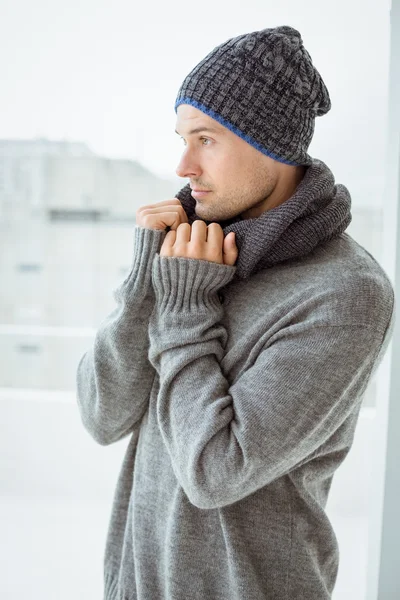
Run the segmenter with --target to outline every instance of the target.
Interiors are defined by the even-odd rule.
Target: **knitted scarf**
[[[315,158],[307,169],[303,178],[292,196],[280,205],[264,212],[256,218],[243,219],[240,215],[224,221],[219,222],[225,236],[231,231],[235,232],[235,239],[239,252],[236,264],[235,278],[245,279],[262,269],[270,267],[287,260],[305,256],[317,247],[344,232],[352,220],[351,211],[351,197],[347,188],[341,184],[336,184],[332,172],[324,162]],[[195,212],[196,201],[191,195],[190,185],[188,184],[175,195],[181,202],[190,224],[199,219]],[[207,225],[213,221],[204,220]]]

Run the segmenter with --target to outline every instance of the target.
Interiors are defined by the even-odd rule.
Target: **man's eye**
[[[205,137],[201,137],[201,138],[198,139],[201,140],[211,141],[210,139]],[[184,142],[184,145],[186,145],[184,138],[181,137],[180,140]]]

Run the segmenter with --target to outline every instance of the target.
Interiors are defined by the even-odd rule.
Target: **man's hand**
[[[212,223],[207,226],[203,220],[195,220],[191,225],[188,223],[180,223],[176,230],[172,230],[167,233],[160,250],[160,256],[173,257],[182,257],[205,260],[209,261],[233,266],[237,260],[238,254],[238,249],[235,242],[235,236],[234,232],[229,233],[225,238],[221,226],[217,223]]]
[[[179,199],[174,198],[169,200],[142,206],[136,211],[136,225],[149,229],[160,230],[164,230],[168,227],[175,231],[181,223],[188,223],[188,218],[184,209]]]

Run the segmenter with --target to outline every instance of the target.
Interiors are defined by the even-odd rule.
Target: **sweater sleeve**
[[[138,427],[147,407],[151,389],[156,373],[148,359],[149,340],[148,335],[148,322],[155,300],[151,277],[152,258],[159,249],[166,234],[165,230],[154,230],[136,226],[134,237],[134,255],[131,271],[123,283],[115,290],[113,295],[117,305],[101,324],[95,336],[93,346],[85,352],[78,363],[76,376],[77,400],[82,422],[95,441],[102,445],[114,443],[132,432]]]
[[[181,257],[161,257],[156,255],[153,264],[153,283],[156,295],[156,304],[149,323],[150,346],[149,359],[159,373],[160,387],[157,399],[157,419],[175,474],[191,503],[202,509],[218,508],[238,501],[292,470],[319,448],[359,405],[371,375],[377,364],[377,357],[383,357],[383,332],[361,325],[317,325],[306,321],[294,323],[273,334],[254,359],[252,366],[245,371],[230,385],[220,367],[227,339],[227,331],[221,323],[223,309],[217,291],[230,280],[234,267]],[[388,344],[391,331],[385,338],[384,347]]]

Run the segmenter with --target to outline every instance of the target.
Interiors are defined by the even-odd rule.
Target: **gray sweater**
[[[326,240],[316,233],[311,251],[309,235],[304,236],[303,252],[291,259],[281,259],[274,240],[275,262],[257,269],[258,259],[246,270],[247,261],[231,266],[186,258],[160,257],[159,251],[166,232],[135,227],[133,264],[127,279],[113,292],[117,308],[100,324],[93,346],[82,356],[77,369],[77,400],[83,424],[96,442],[105,446],[130,435],[115,493],[104,555],[105,600],[327,600],[331,597],[338,571],[339,548],[325,509],[334,472],[349,453],[364,392],[388,346],[394,328],[395,302],[392,284],[376,260],[339,227],[349,220],[342,216],[335,236],[330,230]],[[295,204],[313,195],[322,200],[321,181],[328,168],[319,161],[311,168],[293,198]],[[288,204],[262,215],[267,227],[277,215],[288,223],[278,237],[287,252],[286,233],[289,228]],[[239,256],[260,218],[247,220],[238,241]],[[334,186],[331,178],[331,204],[340,198],[349,210],[348,190]],[[306,221],[312,212],[322,215],[328,204],[326,199],[307,208]],[[225,234],[237,225],[239,231],[243,221],[236,219],[223,225]],[[270,254],[266,241],[259,252]]]

